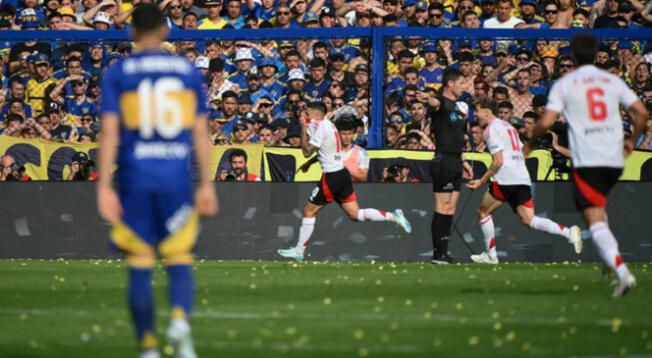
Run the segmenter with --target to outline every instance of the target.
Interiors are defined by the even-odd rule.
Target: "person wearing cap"
[[[226,0],[226,16],[223,17],[223,20],[228,23],[236,29],[239,29],[245,26],[245,17],[241,14],[242,9],[242,5],[240,0]]]
[[[220,57],[209,60],[209,73],[210,83],[208,93],[208,97],[210,101],[222,99],[223,94],[227,91],[232,91],[236,93],[240,90],[239,86],[229,80],[226,76],[224,69],[224,62]]]
[[[370,85],[369,78],[369,68],[368,64],[364,63],[360,63],[355,67],[354,74],[354,80],[356,93],[350,97],[359,99],[363,98],[367,98],[371,94],[367,91]]]
[[[97,105],[94,100],[90,99],[86,94],[88,86],[88,80],[80,75],[72,75],[65,78],[54,88],[50,94],[50,99],[54,101],[64,108],[68,114],[68,119],[74,124],[79,125],[80,123],[79,119],[83,116],[88,115],[97,116]],[[65,86],[69,86],[72,88],[70,96],[64,96],[63,91]]]
[[[331,28],[337,26],[337,19],[336,12],[334,8],[330,6],[325,6],[320,9],[319,14],[319,18],[320,24],[322,28]]]
[[[248,93],[250,97],[253,104],[257,104],[260,98],[264,97],[271,98],[273,97],[272,94],[267,91],[261,87],[261,78],[260,74],[256,73],[249,73],[247,77],[248,91],[242,93]]]
[[[82,152],[76,152],[73,156],[70,163],[70,172],[66,180],[69,181],[96,181],[98,178],[98,173],[94,171],[94,163],[86,153]]]
[[[49,17],[52,13],[57,12],[57,11],[60,6],[59,0],[45,0],[42,5],[42,9],[45,13],[46,17]]]
[[[345,56],[342,54],[333,54],[329,55],[330,65],[330,69],[326,77],[331,81],[331,85],[336,81],[345,87],[348,87],[355,82],[354,74],[348,71],[344,70],[346,62],[345,61]]]
[[[510,29],[524,22],[519,17],[512,16],[513,4],[512,0],[496,0],[497,2],[496,6],[497,10],[496,15],[493,17],[484,21],[483,28]]]
[[[261,88],[272,94],[272,97],[274,100],[279,98],[285,94],[287,87],[284,83],[280,82],[276,77],[278,71],[278,67],[274,58],[268,57],[263,57],[258,66],[258,72],[261,77]]]
[[[51,102],[44,112],[49,118],[50,124],[50,130],[51,140],[54,141],[65,143],[73,142],[76,134],[72,126],[66,124],[66,117],[61,114],[59,106],[56,102]]]
[[[236,56],[234,60],[236,64],[238,70],[232,74],[228,77],[229,80],[237,85],[242,90],[248,89],[247,76],[252,68],[252,65],[255,60],[252,54],[251,48],[238,48],[236,51]]]
[[[275,16],[276,12],[275,4],[275,0],[261,0],[260,2],[252,0],[246,0],[247,7],[246,12],[248,15],[252,15],[259,19],[263,21],[268,21],[272,20]]]
[[[527,24],[538,23],[542,23],[546,20],[537,14],[537,4],[536,0],[520,0],[519,6],[520,8],[520,18]]]
[[[252,133],[248,125],[245,120],[240,119],[233,125],[232,132],[231,143],[236,145],[243,144],[252,143],[251,140],[256,133]]]
[[[303,27],[308,28],[316,28],[320,27],[319,18],[319,17],[316,12],[312,11],[307,11],[303,16],[303,21],[302,23]]]
[[[27,102],[32,108],[34,116],[42,113],[46,102],[45,97],[46,90],[50,85],[58,83],[51,75],[51,69],[49,57],[44,54],[38,54],[37,58],[34,62],[35,69],[33,77],[28,80],[26,90],[26,94]]]
[[[319,58],[314,58],[310,63],[310,79],[308,83],[306,83],[303,89],[307,95],[317,100],[321,100],[324,93],[328,91],[328,88],[331,82],[326,79],[326,75],[327,65],[323,59]]]
[[[210,29],[212,30],[217,29],[221,29],[228,23],[220,15],[222,8],[222,0],[208,0],[204,2],[207,10],[207,14],[206,18],[202,19],[199,24],[198,29]]]
[[[196,58],[194,63],[199,72],[205,80],[208,76],[209,72],[209,65],[210,61],[207,57],[201,56],[200,56]]]
[[[415,9],[415,7],[417,3],[417,0],[405,0],[403,3],[402,7],[403,15],[403,19],[404,19],[409,23],[415,22],[416,7]]]
[[[251,109],[254,103],[253,102],[250,95],[245,91],[238,93],[237,102],[237,114],[241,117],[246,113],[251,111]]]
[[[77,22],[77,18],[75,14],[75,11],[70,7],[59,7],[58,12],[62,17],[63,22],[70,24],[76,24]]]
[[[33,29],[38,28],[44,24],[47,18],[45,13],[39,8],[39,0],[23,0],[23,8],[18,12],[15,20],[15,24],[19,26],[23,29]]]
[[[425,86],[437,89],[441,87],[444,68],[438,63],[437,48],[435,44],[436,43],[428,42],[423,44],[422,52],[425,64],[419,72],[419,76],[424,82]]]
[[[213,111],[209,116],[208,126],[209,130],[209,142],[213,145],[228,144],[228,135],[224,131],[225,124],[226,122],[224,118],[219,115],[219,112]],[[226,143],[218,143],[219,138],[226,138]]]

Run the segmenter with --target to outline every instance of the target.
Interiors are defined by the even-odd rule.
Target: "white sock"
[[[605,222],[596,222],[589,227],[592,235],[593,241],[598,249],[600,255],[605,263],[616,272],[617,276],[621,280],[629,274],[629,271],[620,254],[618,248],[618,244],[616,240],[608,226]]]
[[[385,211],[383,210],[379,210],[371,208],[365,209],[359,209],[357,218],[359,222],[370,221],[389,221],[393,222],[395,219],[394,215],[390,212]]]
[[[303,253],[313,232],[316,220],[316,217],[309,218],[303,217],[302,222],[299,233],[299,239],[295,249],[298,253]]]
[[[537,230],[546,232],[552,234],[562,236],[568,239],[570,238],[570,229],[553,221],[552,220],[535,216],[531,221],[530,228]]]
[[[492,258],[496,257],[495,236],[495,230],[493,220],[491,215],[480,220],[480,224],[484,239],[487,254]]]

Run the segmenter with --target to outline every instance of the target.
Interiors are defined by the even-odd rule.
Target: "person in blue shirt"
[[[69,57],[66,62],[66,68],[56,72],[53,75],[54,78],[60,81],[68,77],[73,76],[81,76],[87,81],[91,79],[91,75],[82,69],[82,60],[78,57]],[[72,95],[73,89],[69,82],[65,88],[65,95]]]
[[[164,22],[164,14],[155,4],[139,3],[132,16],[132,36],[137,42],[139,51],[111,66],[103,79],[101,112],[102,138],[99,150],[99,176],[97,190],[97,203],[101,217],[113,225],[110,235],[113,245],[126,253],[128,269],[128,301],[135,328],[141,358],[159,358],[154,320],[155,314],[152,284],[152,276],[158,254],[163,259],[168,275],[171,322],[167,332],[168,341],[173,347],[178,357],[196,357],[191,335],[189,318],[192,312],[193,298],[192,250],[196,241],[199,216],[212,215],[217,211],[216,193],[209,170],[209,150],[206,101],[199,72],[184,58],[171,54],[161,47],[169,31]],[[194,160],[197,164],[197,190],[193,193],[195,175],[190,164],[193,145],[195,149]],[[117,159],[117,176],[118,192],[113,187],[113,169]]]
[[[276,15],[275,0],[263,0],[259,3],[252,0],[246,0],[247,8],[244,9],[243,15],[253,15],[257,18],[263,21],[269,21],[273,19]]]
[[[23,0],[23,7],[16,10],[16,14],[15,25],[23,25],[22,28],[25,29],[25,24],[29,25],[26,27],[31,27],[35,24],[37,24],[37,27],[44,25],[46,19],[46,15],[40,8],[38,0]]]
[[[249,95],[253,104],[256,104],[260,98],[265,97],[271,98],[273,95],[261,87],[261,76],[257,73],[250,73],[247,77],[248,86],[248,90],[247,92]]]
[[[236,29],[240,29],[245,26],[245,17],[241,14],[242,6],[240,0],[226,0],[226,16],[223,17],[223,20],[232,25]]]
[[[258,72],[261,77],[261,88],[262,88],[272,94],[272,98],[274,102],[278,101],[281,97],[285,95],[287,88],[286,84],[281,82],[276,79],[277,69],[278,69],[276,59],[269,57],[264,57],[258,65]]]
[[[310,64],[310,80],[305,85],[303,89],[306,94],[316,100],[320,100],[325,92],[328,91],[328,88],[331,82],[325,78],[326,72],[326,63],[323,59],[319,58],[314,58]]]
[[[50,94],[50,98],[63,106],[68,114],[70,120],[77,125],[79,125],[81,117],[85,115],[97,115],[96,105],[95,101],[89,98],[86,94],[88,87],[88,80],[79,75],[74,75],[64,78],[54,89]],[[69,84],[72,88],[72,94],[64,97],[63,88]]]
[[[235,62],[238,69],[239,70],[228,77],[229,81],[233,82],[238,86],[240,90],[244,90],[248,89],[247,76],[255,60],[251,52],[251,48],[238,48],[236,52]]]
[[[329,51],[329,55],[339,54],[343,54],[345,57],[345,63],[349,63],[353,59],[360,56],[360,51],[352,46],[348,45],[346,38],[338,38],[336,39],[332,39],[331,42],[332,47]]]
[[[419,75],[420,79],[424,82],[425,86],[430,87],[437,88],[441,87],[442,82],[443,70],[444,68],[438,64],[437,50],[436,46],[432,43],[428,43],[423,46],[422,52],[425,62],[425,66],[419,71]]]

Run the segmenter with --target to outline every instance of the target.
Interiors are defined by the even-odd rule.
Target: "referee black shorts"
[[[522,205],[529,208],[534,208],[534,202],[531,193],[531,187],[527,185],[500,185],[494,181],[489,185],[489,192],[491,196],[500,201],[508,203],[514,212],[516,212],[517,208]]]
[[[430,167],[430,171],[433,181],[433,193],[449,193],[455,191],[460,191],[463,171],[463,163],[460,155],[458,154],[452,155],[437,153],[431,162]]]
[[[572,174],[573,188],[573,194],[577,208],[581,211],[589,207],[606,207],[607,201],[607,196],[612,188],[617,182],[622,173],[622,168],[598,167],[587,167],[583,168],[573,168]]]
[[[309,202],[319,206],[323,206],[335,201],[339,204],[346,202],[351,202],[357,200],[356,194],[353,189],[351,175],[349,171],[345,168],[341,170],[330,173],[323,173],[320,181],[316,187],[313,190],[309,199]]]

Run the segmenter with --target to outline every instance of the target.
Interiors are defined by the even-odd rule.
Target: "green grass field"
[[[196,303],[192,329],[200,357],[579,357],[652,357],[652,265],[632,265],[640,285],[624,299],[612,299],[609,281],[602,278],[600,266],[585,264],[502,264],[496,267],[472,265],[432,266],[428,264],[303,263],[244,261],[201,261],[196,264]],[[71,261],[1,260],[0,265],[0,357],[136,357],[135,344],[125,301],[125,263],[121,261]],[[164,270],[158,270],[155,282],[158,332],[163,332],[168,322]]]

